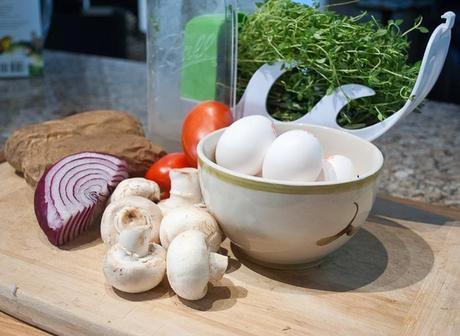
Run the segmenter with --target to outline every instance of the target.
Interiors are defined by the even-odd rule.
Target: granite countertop
[[[11,132],[17,128],[28,124],[65,116],[82,111],[96,109],[112,109],[132,112],[146,125],[147,118],[146,81],[146,63],[100,57],[51,51],[46,51],[45,56],[45,74],[44,78],[0,80],[0,148]],[[422,109],[421,113],[413,113],[381,138],[375,142],[385,155],[385,166],[380,186],[380,191],[389,195],[427,202],[456,208],[460,208],[460,106],[428,101]]]

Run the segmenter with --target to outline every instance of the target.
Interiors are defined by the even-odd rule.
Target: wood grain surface
[[[0,217],[0,310],[45,330],[60,335],[327,335],[335,334],[352,335],[460,335],[460,223],[455,212],[445,214],[401,203],[388,198],[379,198],[369,219],[353,239],[315,268],[304,270],[280,271],[267,269],[251,263],[233,246],[226,241],[222,250],[230,256],[230,266],[223,280],[210,286],[208,295],[204,299],[194,302],[187,302],[176,297],[165,281],[155,289],[143,294],[123,294],[106,285],[101,269],[104,249],[95,229],[63,249],[56,248],[50,244],[36,223],[32,205],[33,191],[6,163],[0,166]],[[14,325],[16,320],[0,316],[0,324]],[[14,335],[31,335],[16,328]]]
[[[29,325],[23,322],[1,312],[0,313],[0,334],[3,336],[46,336],[51,335],[46,332]]]

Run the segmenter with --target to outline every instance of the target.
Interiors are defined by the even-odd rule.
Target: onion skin
[[[35,213],[40,226],[51,243],[56,246],[61,246],[72,240],[90,227],[99,219],[111,193],[120,182],[128,177],[127,163],[122,159],[108,154],[93,152],[82,152],[67,156],[54,164],[43,174],[36,187],[34,201]]]

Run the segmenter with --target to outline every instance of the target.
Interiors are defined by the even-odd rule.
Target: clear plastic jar
[[[236,9],[235,0],[147,0],[148,25],[147,40],[149,137],[155,142],[161,145],[168,151],[180,150],[181,129],[184,116],[200,101],[215,100],[234,107],[234,89],[235,73]]]

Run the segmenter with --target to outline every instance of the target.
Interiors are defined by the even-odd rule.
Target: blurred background
[[[48,33],[45,42],[45,48],[58,50],[136,60],[145,61],[146,50],[145,45],[145,27],[146,23],[145,6],[145,0],[41,0],[43,14],[49,17]],[[357,1],[331,0],[321,2],[321,6],[329,6],[330,9],[346,15],[355,15],[365,11],[385,22],[391,19],[403,19],[408,27],[420,14],[424,19],[423,25],[431,31],[441,22],[440,16],[449,9],[460,15],[460,0],[363,0]],[[460,97],[455,83],[460,76],[460,27],[458,14],[451,45],[451,49],[443,73],[429,98],[442,101],[460,103]],[[412,61],[421,59],[430,34],[422,34],[416,33],[409,36],[412,45],[410,57]],[[310,3],[310,0],[298,0],[299,2]]]
[[[53,0],[52,5],[52,13],[45,48],[66,51],[145,61],[145,0]],[[362,0],[343,5],[345,0],[321,1],[322,6],[332,5],[330,9],[346,15],[355,15],[365,11],[383,21],[396,18],[404,20],[406,25],[410,25],[418,15],[424,16],[424,24],[431,32],[441,21],[440,17],[445,11],[450,10],[460,14],[460,0]],[[455,82],[460,76],[460,33],[459,14],[451,45],[451,49],[443,73],[429,98],[442,101],[460,103],[460,96]],[[417,60],[421,59],[430,34],[413,34],[409,36],[412,44],[411,51],[411,60]],[[299,2],[310,3],[308,0],[299,0]]]

